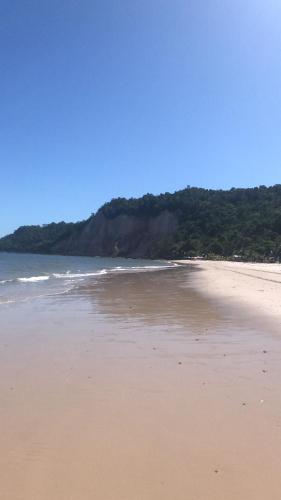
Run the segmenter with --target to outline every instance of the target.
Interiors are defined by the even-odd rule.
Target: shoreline
[[[234,305],[246,307],[249,311],[258,315],[262,315],[274,320],[281,320],[281,264],[271,263],[267,264],[259,263],[250,263],[226,261],[207,261],[173,260],[178,264],[188,265],[200,271],[200,279],[195,279],[194,282],[195,287],[211,298],[222,300],[230,305]]]

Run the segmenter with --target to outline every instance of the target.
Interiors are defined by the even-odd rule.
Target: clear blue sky
[[[1,98],[0,129],[1,217],[0,234],[5,234],[20,225],[86,218],[104,202],[116,196],[138,196],[148,192],[156,193],[175,190],[190,185],[217,188],[281,183],[281,2],[275,0],[5,0],[0,1],[0,94]]]

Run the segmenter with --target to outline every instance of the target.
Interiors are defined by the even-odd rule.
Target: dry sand
[[[208,272],[218,277],[215,264],[203,263],[212,271],[192,272],[186,267],[169,271],[104,277],[92,287],[85,287],[75,293],[1,309],[0,352],[0,500],[279,500],[281,489],[281,341],[279,334],[247,315],[247,308],[230,307],[222,301],[215,302],[201,293],[200,289],[208,290],[214,280],[206,281]]]
[[[235,303],[249,308],[249,313],[256,315],[264,315],[273,320],[281,320],[281,264],[239,263],[241,262],[209,261],[180,261],[198,268],[202,271],[200,278],[197,283],[197,287],[204,293],[213,298],[216,297],[230,304]]]

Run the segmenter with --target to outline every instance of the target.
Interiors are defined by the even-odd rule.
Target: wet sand
[[[174,270],[103,277],[68,294],[1,308],[0,355],[0,421],[1,435],[0,458],[0,500],[172,500],[250,500],[279,499],[281,488],[281,369],[280,365],[281,337],[277,327],[261,317],[257,322],[247,308],[210,298],[204,291],[205,279],[203,272],[180,268]]]

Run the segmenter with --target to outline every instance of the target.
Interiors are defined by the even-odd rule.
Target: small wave
[[[51,275],[57,279],[78,279],[90,277],[94,277],[108,274],[120,272],[127,272],[134,271],[132,272],[141,271],[146,271],[155,270],[168,269],[176,266],[173,264],[167,265],[158,265],[136,266],[117,266],[112,268],[104,269],[98,271],[81,273],[82,272],[75,273],[71,273],[69,270],[65,273],[55,273]]]
[[[53,276],[54,277],[58,279],[69,279],[82,278],[86,277],[97,276],[107,274],[107,270],[103,269],[102,270],[94,272],[88,273],[68,273],[70,272],[64,273],[54,273]]]
[[[130,266],[126,267],[118,266],[110,270],[111,272],[128,271],[144,271],[168,269],[176,266],[173,264],[170,265],[157,265],[137,266]]]
[[[49,280],[50,276],[33,276],[35,277],[23,278],[17,278],[17,280],[24,283],[33,282],[37,282]]]
[[[142,270],[142,269],[146,270],[150,269],[154,270],[153,269],[157,270],[158,269],[166,269],[171,267],[175,267],[172,265],[149,265],[145,266],[132,266],[132,269],[138,269]]]
[[[134,266],[118,266],[106,269],[102,269],[90,272],[81,272],[80,270],[77,272],[72,272],[68,270],[62,273],[55,273],[48,275],[44,275],[25,277],[17,277],[10,279],[0,280],[0,285],[3,285],[11,283],[32,283],[43,282],[47,281],[51,279],[63,279],[69,282],[80,281],[86,278],[95,277],[115,273],[119,273],[125,272],[125,273],[163,270],[171,268],[178,266],[178,264],[170,262],[166,262],[168,263],[150,265]]]

